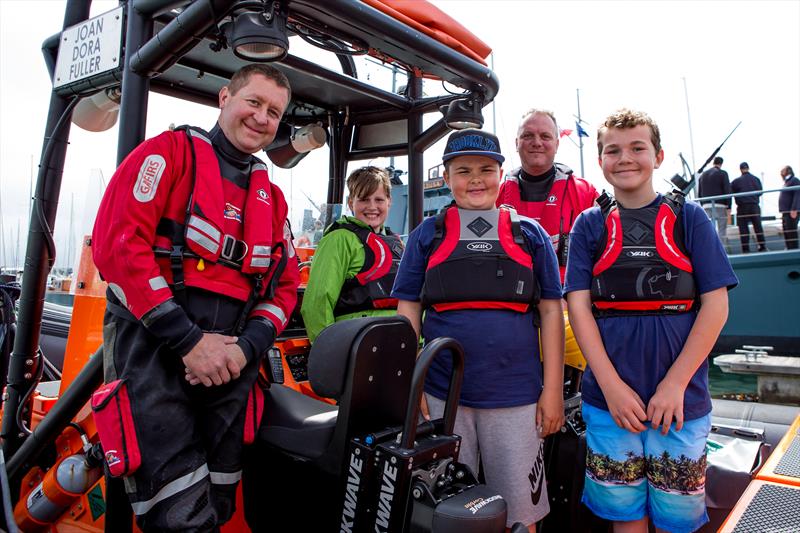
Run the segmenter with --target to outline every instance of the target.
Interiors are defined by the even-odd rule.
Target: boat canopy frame
[[[226,84],[234,72],[249,62],[236,57],[229,48],[215,50],[210,46],[218,44],[219,24],[233,13],[237,0],[129,0],[119,2],[124,7],[123,52],[119,69],[52,90],[37,180],[25,259],[25,270],[17,320],[17,333],[9,363],[7,392],[0,434],[12,484],[35,463],[42,452],[66,426],[102,380],[101,358],[96,354],[62,396],[68,400],[48,415],[49,420],[30,431],[30,397],[38,382],[43,361],[38,349],[47,277],[56,255],[52,232],[55,221],[73,109],[80,99],[121,84],[117,160],[118,164],[145,138],[149,91],[216,107],[220,88]],[[485,106],[493,100],[499,88],[499,79],[488,67],[380,10],[356,0],[280,0],[288,8],[288,20],[359,45],[376,58],[396,65],[408,73],[407,89],[401,94],[375,87],[358,78],[356,66],[346,49],[336,54],[343,71],[336,72],[291,54],[273,64],[286,74],[292,87],[292,99],[283,120],[295,127],[322,120],[327,129],[330,153],[327,200],[329,204],[342,202],[347,163],[357,160],[385,156],[408,155],[408,217],[410,229],[422,222],[423,213],[423,152],[449,132],[443,117],[424,130],[422,117],[459,98],[473,98]],[[396,142],[381,144],[359,143],[362,126],[380,127],[384,125],[402,133]],[[91,0],[67,0],[63,30],[89,19]],[[423,78],[435,77],[465,91],[427,98],[422,92]],[[45,40],[42,49],[50,77],[54,79],[61,32]]]

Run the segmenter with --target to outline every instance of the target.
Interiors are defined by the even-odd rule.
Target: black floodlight
[[[224,25],[229,42],[236,56],[248,61],[263,62],[277,61],[286,57],[289,47],[289,41],[286,30],[287,14],[285,7],[279,2],[266,3],[266,9],[257,11],[250,10],[242,11],[235,15],[233,23]]]
[[[445,124],[450,128],[458,130],[469,128],[482,128],[484,122],[481,110],[481,102],[478,98],[472,97],[453,100],[446,108],[443,108]]]
[[[681,175],[676,174],[669,180],[675,187],[681,191],[686,191],[690,184],[690,182],[686,181]]]

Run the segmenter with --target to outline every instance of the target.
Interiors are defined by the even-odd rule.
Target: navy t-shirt
[[[465,352],[465,366],[460,405],[476,408],[495,408],[520,406],[537,402],[542,388],[542,366],[539,355],[538,330],[533,321],[533,312],[521,313],[508,310],[480,309],[439,312],[427,308],[422,321],[422,338],[430,340],[445,336],[454,338],[460,342]],[[428,257],[435,232],[435,218],[430,217],[410,233],[391,296],[408,301],[420,301]],[[542,299],[561,299],[561,286],[557,260],[548,235],[537,222],[520,216],[522,231],[533,253],[534,273],[540,285]],[[440,399],[446,399],[451,366],[449,353],[442,352],[432,363],[427,375],[425,391]]]
[[[646,405],[670,367],[680,353],[696,318],[696,311],[675,315],[610,317],[596,319],[606,351],[620,378],[638,394]],[[687,200],[682,211],[686,248],[692,263],[697,293],[702,294],[724,287],[732,289],[738,282],[714,227],[709,218],[698,204]],[[598,206],[583,212],[576,220],[571,233],[564,293],[590,289],[595,255],[604,225],[603,216]],[[684,419],[689,420],[699,418],[711,412],[711,402],[708,390],[708,361],[704,360],[686,388],[684,399]],[[608,410],[601,390],[590,368],[583,375],[582,388],[583,400],[593,406]],[[662,201],[660,194],[653,203]]]

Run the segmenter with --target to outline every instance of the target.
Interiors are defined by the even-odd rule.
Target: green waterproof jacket
[[[390,316],[396,314],[395,309],[379,310],[367,310],[336,316],[334,312],[342,287],[345,281],[356,276],[364,264],[365,255],[361,240],[350,230],[337,230],[324,235],[319,242],[312,260],[309,280],[303,298],[301,312],[309,339],[313,343],[323,329],[334,322],[352,318],[374,316]],[[337,222],[354,224],[364,227],[369,227],[353,216],[344,216]],[[380,234],[386,233],[382,226]]]

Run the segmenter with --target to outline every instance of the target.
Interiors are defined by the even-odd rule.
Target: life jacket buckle
[[[227,233],[223,239],[222,250],[221,248],[220,257],[228,261],[241,262],[247,254],[247,246],[245,242],[237,239]]]

